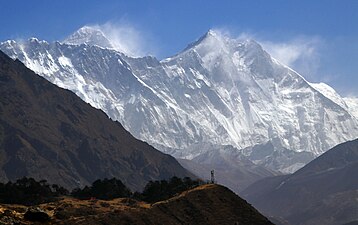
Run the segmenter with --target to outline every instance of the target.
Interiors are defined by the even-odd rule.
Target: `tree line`
[[[56,184],[51,185],[45,180],[36,181],[35,179],[25,177],[18,180],[16,182],[0,183],[0,203],[11,204],[36,205],[47,202],[55,201],[62,196],[71,196],[80,199],[99,199],[108,200],[116,198],[130,198],[151,203],[168,199],[182,192],[203,184],[203,182],[199,180],[192,180],[190,177],[180,178],[174,176],[168,180],[153,181],[149,181],[142,192],[133,192],[128,188],[117,178],[107,179],[99,179],[93,182],[91,186],[86,186],[83,188],[76,188],[70,192],[66,189]]]
[[[24,177],[24,178],[19,179],[14,183],[10,181],[5,184],[0,182],[0,202],[7,204],[13,204],[34,205],[52,201],[56,199],[56,198],[60,196],[69,195],[69,191],[61,186],[55,184],[51,185],[45,180],[36,181],[35,179],[31,178]]]

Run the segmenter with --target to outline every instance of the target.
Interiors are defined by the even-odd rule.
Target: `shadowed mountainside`
[[[129,187],[135,191],[143,188],[147,181],[164,179],[174,176],[183,177],[192,175],[187,171],[172,157],[158,151],[146,143],[136,139],[117,122],[110,120],[107,115],[100,110],[93,108],[70,91],[57,87],[28,69],[18,60],[14,61],[0,51],[0,177],[2,182],[28,176],[37,179],[45,179],[52,183],[56,183],[69,189],[90,184],[95,179],[116,177],[120,179]]]
[[[357,177],[358,165],[358,139],[356,139],[336,146],[291,175],[282,176],[264,179],[255,183],[244,190],[241,195],[267,216],[283,217],[292,224],[342,224],[354,221],[358,221],[358,181]]]

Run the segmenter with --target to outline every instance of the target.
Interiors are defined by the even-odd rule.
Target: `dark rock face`
[[[30,208],[25,212],[24,217],[24,219],[29,221],[36,222],[46,222],[50,220],[50,216],[45,212],[42,210],[38,208]]]
[[[56,183],[69,189],[89,184],[97,179],[115,177],[120,179],[129,187],[134,190],[139,190],[150,180],[165,179],[175,175],[180,177],[192,175],[182,168],[174,158],[158,151],[146,143],[136,139],[122,127],[120,123],[110,120],[106,114],[99,110],[93,108],[71,92],[55,86],[26,68],[20,61],[13,61],[0,51],[0,175],[1,181],[13,180],[26,176],[47,180],[51,183]]]
[[[283,217],[292,224],[343,224],[358,220],[358,181],[357,177],[358,165],[358,139],[356,139],[336,146],[291,175],[282,176],[264,179],[255,183],[244,190],[241,195],[267,216]]]

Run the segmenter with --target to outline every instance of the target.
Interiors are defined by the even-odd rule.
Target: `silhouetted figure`
[[[215,183],[214,170],[211,170],[211,179],[210,183],[214,184]]]

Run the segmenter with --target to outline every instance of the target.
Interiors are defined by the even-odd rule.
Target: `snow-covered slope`
[[[95,29],[85,29],[86,32],[78,31],[63,43],[49,43],[35,39],[24,42],[7,41],[0,44],[0,49],[13,58],[17,58],[25,63],[28,67],[59,86],[71,90],[95,107],[103,109],[111,118],[118,120],[135,136],[176,157],[191,159],[211,151],[206,147],[199,150],[190,146],[232,145],[257,163],[273,169],[288,172],[298,168],[336,144],[358,137],[358,121],[339,103],[344,102],[338,95],[333,98],[308,82],[296,72],[276,61],[255,41],[231,39],[211,30],[197,41],[190,45],[182,52],[170,58],[160,61],[153,57],[131,58],[106,46],[105,36]],[[256,154],[256,149],[269,144],[274,147],[263,154]],[[99,36],[101,40],[87,41]]]
[[[97,28],[88,26],[84,26],[64,40],[64,43],[76,45],[84,44],[93,45],[99,46],[105,48],[114,48],[114,47],[111,42],[101,30]]]
[[[330,99],[343,108],[347,110],[348,108],[348,107],[345,101],[333,88],[328,85],[324,83],[309,83],[310,85],[325,96]]]
[[[345,102],[348,107],[349,112],[353,115],[358,119],[358,98],[356,97],[346,97],[344,98],[343,98]]]
[[[327,97],[346,110],[352,115],[358,119],[358,98],[356,97],[346,97],[342,98],[333,88],[328,85],[324,83],[310,83],[310,85]]]

